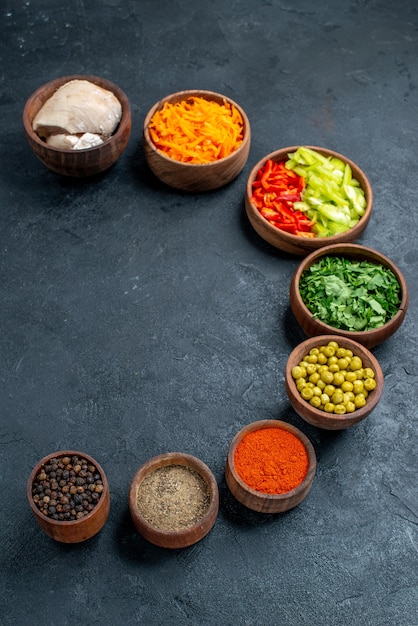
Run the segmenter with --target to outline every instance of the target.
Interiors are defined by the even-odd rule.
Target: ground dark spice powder
[[[157,468],[148,474],[143,480],[139,486],[137,494],[137,505],[144,518],[157,529],[168,531],[177,531],[189,528],[199,522],[208,510],[210,502],[210,496],[208,488],[204,480],[199,473],[189,467],[180,465],[170,465]]]

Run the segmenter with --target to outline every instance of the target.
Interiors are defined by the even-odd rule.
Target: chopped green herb
[[[363,331],[379,328],[392,319],[397,312],[401,302],[401,287],[394,273],[388,268],[380,264],[362,260],[357,260],[334,256],[324,256],[318,261],[314,263],[301,275],[299,283],[299,292],[305,304],[314,317],[335,328],[351,331]]]

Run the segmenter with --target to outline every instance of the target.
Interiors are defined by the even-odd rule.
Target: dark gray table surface
[[[3,0],[0,9],[0,147],[0,332],[0,624],[7,625],[63,626],[76,624],[190,626],[414,626],[418,623],[417,378],[417,302],[418,6],[414,0],[289,1],[215,0],[205,3],[175,0],[33,1]],[[385,390],[379,406],[363,423],[342,432],[321,431],[303,422],[290,407],[284,387],[284,368],[289,353],[304,337],[289,308],[289,283],[300,259],[269,247],[251,228],[244,212],[244,188],[249,171],[262,156],[280,147],[302,144],[329,147],[353,159],[367,174],[374,190],[374,211],[360,242],[386,253],[401,268],[409,286],[410,306],[405,322],[393,337],[373,350],[385,375]],[[242,173],[228,187],[206,194],[186,194],[162,186],[147,169],[141,144],[142,122],[151,105],[173,91],[194,88],[216,90],[238,101],[251,119],[252,137],[250,156]],[[40,163],[30,150],[23,133],[22,112],[27,97],[40,85],[58,76],[80,73],[100,75],[120,85],[131,101],[133,121],[129,146],[115,166],[102,176],[88,181],[59,178]],[[220,512],[214,528],[202,542],[183,550],[167,551],[149,544],[136,533],[129,515],[127,494],[133,474],[146,459],[165,451],[183,451],[199,457],[213,470],[220,489]],[[224,467],[228,446],[236,432],[250,421],[277,418],[298,426],[312,441],[319,461],[312,491],[300,506],[280,516],[251,513],[232,498],[224,481]],[[111,487],[111,511],[106,525],[96,537],[83,544],[67,546],[50,540],[36,524],[26,498],[26,483],[33,465],[45,455],[65,448],[91,453],[104,467]]]

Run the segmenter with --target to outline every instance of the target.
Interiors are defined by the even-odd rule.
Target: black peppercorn
[[[41,468],[34,481],[32,488],[32,495],[33,501],[39,510],[46,516],[59,521],[72,521],[83,517],[92,511],[99,501],[103,490],[103,483],[97,469],[93,464],[89,464],[86,459],[74,455],[71,457],[53,458]]]

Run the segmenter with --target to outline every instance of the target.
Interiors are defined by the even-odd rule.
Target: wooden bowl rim
[[[29,476],[27,483],[27,497],[31,508],[35,515],[45,521],[53,527],[56,526],[60,528],[78,526],[87,523],[97,512],[101,508],[105,505],[105,494],[109,492],[109,484],[105,473],[102,467],[93,457],[86,453],[75,450],[62,450],[49,454],[43,457],[33,468]],[[55,520],[43,514],[36,506],[33,500],[32,493],[32,487],[35,479],[41,468],[53,458],[59,459],[66,456],[74,456],[76,455],[91,462],[97,469],[103,483],[104,488],[100,498],[93,510],[81,518],[76,520]]]
[[[208,90],[191,89],[171,93],[158,101],[150,108],[144,120],[143,131],[144,138],[149,148],[163,160],[172,165],[174,164],[180,167],[206,169],[216,165],[223,164],[239,155],[247,146],[250,140],[251,132],[249,120],[243,108],[231,98],[220,93]],[[156,147],[149,134],[149,124],[154,114],[163,107],[165,102],[178,102],[193,96],[199,96],[211,101],[225,100],[232,105],[238,110],[242,117],[244,125],[244,134],[242,143],[235,151],[224,157],[215,161],[204,163],[194,163],[178,161],[169,157],[163,152]]]
[[[28,110],[32,102],[36,100],[47,89],[53,89],[51,96],[60,87],[69,82],[75,80],[86,80],[106,89],[113,92],[118,99],[122,107],[122,115],[117,127],[113,134],[99,145],[77,150],[77,154],[82,154],[99,150],[117,137],[125,131],[127,125],[130,124],[131,112],[130,102],[126,94],[119,86],[105,78],[94,75],[75,74],[56,78],[40,86],[28,97],[23,110],[23,124],[26,132],[34,142],[43,148],[49,150],[53,153],[67,153],[74,154],[75,150],[54,147],[42,140],[32,127],[32,119],[29,115]]]
[[[281,230],[275,227],[265,218],[251,201],[252,191],[252,185],[260,168],[263,166],[268,159],[278,162],[287,160],[287,154],[294,152],[299,148],[303,146],[316,151],[326,156],[330,156],[335,157],[350,165],[354,178],[356,178],[365,193],[366,201],[366,206],[365,213],[355,225],[347,231],[326,237],[315,237],[312,241],[319,242],[325,241],[331,243],[338,242],[342,235],[349,233],[354,239],[357,233],[363,229],[364,221],[369,219],[373,206],[373,193],[371,185],[368,178],[362,169],[353,161],[349,158],[329,148],[302,144],[299,145],[282,148],[269,153],[260,159],[253,167],[248,177],[246,186],[247,208],[251,211],[255,218],[260,220],[271,234],[275,238],[281,239],[289,245],[297,247],[301,241],[301,237]],[[359,175],[361,180],[358,180]]]
[[[285,421],[272,419],[265,419],[249,423],[236,433],[230,444],[227,455],[227,459],[230,471],[235,482],[245,491],[253,497],[259,500],[275,502],[286,501],[299,495],[313,480],[315,474],[317,462],[314,448],[311,442],[307,436],[295,426]],[[241,440],[248,434],[257,430],[265,429],[266,428],[276,428],[288,431],[295,435],[303,444],[307,451],[309,463],[307,473],[302,482],[293,489],[287,492],[279,494],[269,494],[256,490],[246,483],[239,475],[235,468],[234,457],[236,449]]]
[[[341,337],[345,337],[355,342],[354,336],[358,337],[360,335],[370,337],[379,336],[386,330],[397,324],[399,317],[404,316],[408,307],[409,295],[406,281],[402,272],[396,264],[388,257],[379,251],[365,245],[353,243],[342,243],[340,244],[331,244],[318,249],[312,252],[303,259],[300,263],[294,274],[290,287],[295,289],[295,296],[306,317],[313,319],[313,316],[307,307],[302,298],[299,291],[299,284],[301,276],[319,257],[332,255],[335,256],[348,256],[352,253],[353,258],[358,258],[364,255],[364,259],[381,264],[392,270],[398,280],[401,290],[401,302],[397,312],[388,322],[378,328],[365,331],[350,331],[337,328],[323,322],[319,319],[315,318],[316,325],[323,329],[323,334],[326,335],[328,331],[341,332]]]
[[[168,452],[154,456],[141,465],[135,474],[131,482],[129,493],[129,507],[131,512],[143,527],[155,535],[169,539],[174,538],[185,537],[206,526],[215,512],[215,520],[217,515],[219,506],[219,490],[217,482],[214,475],[208,466],[201,460],[197,457],[190,454],[178,452]],[[207,510],[203,516],[193,525],[181,530],[175,531],[169,531],[158,528],[147,521],[142,514],[136,502],[138,489],[140,485],[146,476],[153,471],[161,467],[171,466],[172,465],[182,465],[196,471],[205,482],[209,490],[210,502]]]
[[[312,406],[306,401],[302,404],[306,405],[306,413],[310,413],[317,421],[342,422],[349,421],[355,418],[357,422],[362,420],[365,417],[376,407],[380,400],[384,389],[384,377],[382,369],[378,360],[368,348],[353,339],[344,336],[323,334],[308,338],[297,345],[292,351],[289,356],[286,364],[285,373],[286,380],[290,390],[294,397],[301,398],[291,373],[292,367],[297,364],[295,356],[299,353],[308,352],[311,348],[323,345],[327,345],[329,341],[334,341],[344,348],[352,349],[353,353],[363,359],[367,356],[375,373],[376,387],[367,397],[365,406],[357,409],[352,413],[341,415],[326,412]]]

